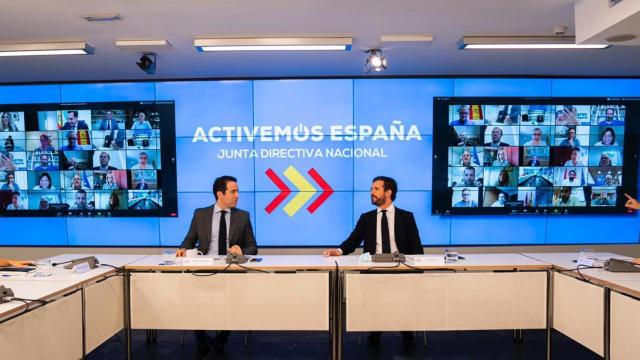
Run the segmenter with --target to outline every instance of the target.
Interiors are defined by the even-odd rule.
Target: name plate
[[[80,274],[88,272],[91,269],[89,263],[85,262],[83,262],[72,267],[72,271],[75,273]]]
[[[423,265],[427,266],[436,265],[444,265],[444,257],[441,255],[406,255],[406,262],[411,265]]]
[[[182,258],[181,265],[186,266],[209,266],[213,265],[214,258],[210,257],[198,257],[188,258],[184,257],[186,258]]]

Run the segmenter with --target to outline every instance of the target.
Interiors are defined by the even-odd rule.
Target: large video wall
[[[239,207],[251,212],[253,226],[259,246],[335,246],[347,237],[361,213],[371,209],[369,190],[373,176],[386,175],[396,178],[400,188],[396,206],[415,212],[423,245],[455,245],[615,243],[637,243],[640,223],[636,215],[431,216],[433,136],[447,136],[433,133],[433,98],[441,96],[600,96],[640,96],[640,79],[443,79],[352,79],[159,82],[0,86],[0,103],[7,104],[139,101],[175,101],[176,151],[178,202],[178,218],[2,218],[1,245],[61,246],[176,246],[183,240],[195,208],[212,205],[211,183],[216,176],[228,174],[238,177],[240,193]]]

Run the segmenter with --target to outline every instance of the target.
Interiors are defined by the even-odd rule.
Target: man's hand
[[[238,245],[235,245],[230,248],[229,248],[227,252],[230,254],[243,255],[243,251],[242,250]]]
[[[12,260],[8,260],[9,266],[18,267],[23,267],[25,266],[34,265],[34,262],[32,261],[13,260]]]
[[[323,256],[327,257],[332,256],[341,256],[342,254],[342,250],[340,249],[331,249],[323,251]]]
[[[176,251],[176,257],[185,257],[186,255],[186,250],[187,249],[181,248]]]
[[[625,193],[625,197],[628,199],[625,205],[626,208],[631,211],[640,209],[640,202],[632,197]]]

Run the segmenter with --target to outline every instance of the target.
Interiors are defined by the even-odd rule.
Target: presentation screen
[[[625,213],[625,189],[634,189],[636,184],[636,124],[640,114],[640,99],[632,98],[495,98],[452,97],[448,98],[434,98],[434,121],[433,214],[592,214]]]
[[[110,216],[119,217],[154,216],[177,216],[175,149],[175,114],[173,102],[119,102],[115,103],[97,103],[0,105],[0,216]]]

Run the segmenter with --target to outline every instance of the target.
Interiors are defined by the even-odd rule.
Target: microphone
[[[226,263],[229,264],[239,264],[246,263],[249,259],[249,257],[243,255],[233,254],[228,254],[226,258]]]
[[[6,288],[5,286],[1,285],[0,286],[0,304],[11,302],[14,296],[14,293],[11,288]]]
[[[99,266],[100,264],[99,260],[94,256],[88,256],[90,257],[85,257],[67,261],[63,262],[53,263],[52,266],[55,266],[65,264],[69,264],[64,267],[66,269],[71,269],[76,265],[84,262],[88,263],[89,267],[93,269]]]

